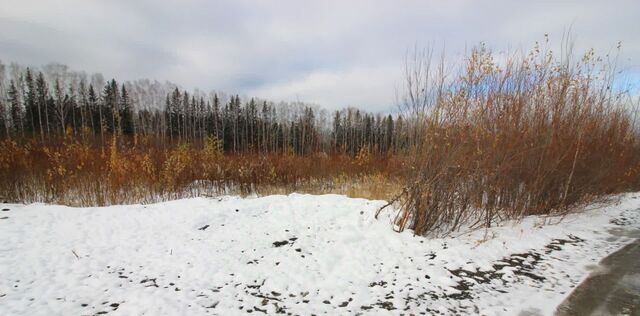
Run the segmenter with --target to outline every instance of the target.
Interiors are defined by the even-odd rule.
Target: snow
[[[377,221],[373,215],[385,202],[326,195],[321,196],[293,194],[287,196],[196,198],[155,204],[83,208],[38,204],[25,205],[3,204],[0,214],[0,315],[231,315],[251,313],[318,314],[464,314],[513,315],[522,312],[545,315],[552,314],[559,303],[596,267],[599,260],[630,242],[633,238],[624,234],[640,227],[640,194],[625,194],[614,205],[593,207],[563,219],[532,217],[485,230],[477,230],[446,238],[416,237],[409,231],[395,233],[390,223],[391,211],[385,211]]]

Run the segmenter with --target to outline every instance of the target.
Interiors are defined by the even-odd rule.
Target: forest
[[[99,141],[100,146],[109,143],[109,137],[115,134],[126,139],[152,138],[164,145],[186,142],[202,143],[207,137],[213,137],[222,142],[225,153],[286,153],[290,151],[299,156],[321,152],[355,154],[364,146],[379,154],[396,152],[407,144],[407,131],[402,116],[397,116],[368,113],[355,108],[349,108],[330,114],[316,106],[303,103],[275,103],[254,98],[241,99],[238,95],[220,96],[216,93],[189,92],[169,83],[150,82],[146,80],[120,83],[113,79],[103,83],[101,74],[94,74],[90,81],[83,72],[72,72],[64,65],[46,65],[47,74],[14,64],[10,66],[12,75],[6,78],[6,66],[0,63],[0,93],[7,96],[0,101],[0,130],[2,139],[38,139],[43,144],[63,139],[69,129],[70,136],[84,140]]]

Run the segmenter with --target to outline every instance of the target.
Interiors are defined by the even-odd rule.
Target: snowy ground
[[[484,314],[489,315],[552,314],[556,307],[602,258],[631,241],[622,231],[640,227],[640,194],[625,195],[617,205],[589,210],[566,218],[560,223],[553,217],[542,227],[543,218],[534,218],[452,238],[430,239],[392,232],[388,217],[375,220],[372,215],[384,202],[333,196],[292,195],[245,199],[233,197],[215,199],[197,198],[150,205],[117,206],[102,208],[73,208],[41,204],[23,205],[2,204],[0,214],[0,315],[230,315],[251,313],[316,314]]]

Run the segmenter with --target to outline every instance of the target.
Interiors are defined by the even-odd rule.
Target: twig
[[[375,215],[375,219],[377,219],[381,211],[387,207],[393,204],[400,199],[403,195],[407,193],[407,187],[405,187],[400,194],[397,195],[393,198],[386,204],[377,210],[376,214]]]
[[[572,167],[565,189],[562,201],[563,205],[566,200],[571,182],[574,174],[577,161],[579,153],[582,135],[582,132],[579,132],[578,137],[576,149],[572,165]]]

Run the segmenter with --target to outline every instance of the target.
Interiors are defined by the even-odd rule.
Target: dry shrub
[[[118,153],[117,138],[113,136],[109,154],[108,169],[108,178],[110,186],[112,191],[117,192],[118,188],[125,187],[129,184],[131,179],[128,176],[133,170],[131,163],[126,157],[123,153]]]
[[[224,156],[223,149],[223,142],[219,140],[214,136],[209,136],[205,141],[203,152],[202,163],[203,172],[205,178],[211,179],[218,178],[221,174],[222,171],[220,166],[220,162]]]
[[[391,202],[400,201],[401,208],[396,217],[397,229],[412,228],[416,234],[444,235],[463,226],[487,227],[500,220],[519,219],[526,215],[564,214],[579,205],[609,194],[638,189],[639,137],[623,91],[614,90],[613,69],[590,51],[574,63],[569,53],[559,61],[548,51],[536,47],[529,55],[510,55],[504,63],[498,64],[489,50],[482,46],[474,49],[466,59],[459,76],[442,85],[425,89],[434,92],[429,96],[431,109],[422,116],[414,127],[421,138],[413,148],[413,161],[404,191]],[[431,80],[441,84],[445,80]]]
[[[36,194],[30,191],[31,186],[27,181],[25,175],[17,173],[16,170],[24,170],[27,174],[31,174],[28,169],[34,159],[30,144],[18,144],[15,140],[5,139],[0,144],[0,177],[3,181],[0,181],[0,197],[6,201],[20,201],[26,196]]]
[[[121,136],[111,136],[111,141],[102,146],[102,139],[93,139],[87,135],[82,135],[85,139],[66,137],[58,143],[21,142],[12,140],[3,140],[0,144],[0,175],[5,181],[0,181],[0,198],[18,202],[47,202],[83,206],[149,202],[203,195],[230,194],[257,194],[299,192],[348,194],[352,196],[385,198],[391,195],[382,180],[399,176],[402,160],[394,157],[380,157],[367,153],[366,158],[355,159],[347,155],[314,154],[305,156],[290,154],[263,154],[251,153],[225,155],[222,150],[222,142],[213,137],[208,139],[202,144],[193,143],[167,144],[161,140],[148,137],[131,139]],[[338,174],[345,179],[343,183],[335,182]]]
[[[189,144],[187,143],[181,143],[174,149],[169,152],[168,156],[163,165],[161,175],[162,183],[169,192],[188,184],[194,179],[192,166],[194,166],[194,155]]]
[[[361,147],[356,156],[354,162],[356,165],[361,167],[366,165],[370,163],[371,159],[371,156],[370,151],[368,146],[365,146]]]

